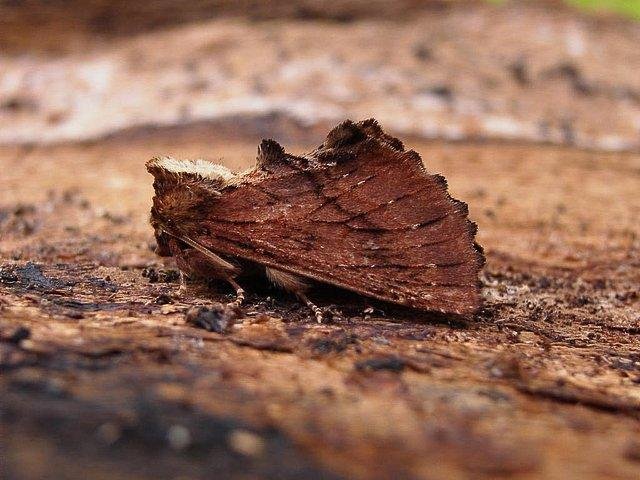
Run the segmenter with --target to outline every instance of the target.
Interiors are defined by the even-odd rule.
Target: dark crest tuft
[[[374,137],[379,137],[385,134],[378,121],[373,118],[370,118],[357,123],[359,126],[364,129],[367,134]]]
[[[366,139],[367,136],[364,130],[350,120],[346,120],[330,131],[325,140],[324,145],[327,148],[337,148],[355,144]]]
[[[372,118],[361,121],[357,124],[365,131],[367,135],[375,138],[382,141],[388,145],[395,150],[400,151],[404,151],[404,144],[398,139],[384,132],[378,121]]]
[[[283,147],[277,142],[271,139],[263,139],[258,148],[257,162],[258,166],[263,166],[271,164],[280,163],[285,160],[285,152]]]

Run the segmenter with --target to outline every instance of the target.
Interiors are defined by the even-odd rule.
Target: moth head
[[[155,194],[151,211],[151,223],[155,230],[159,253],[166,253],[167,236],[181,237],[181,232],[190,230],[192,225],[197,225],[206,211],[205,207],[221,195],[221,190],[227,186],[235,175],[226,167],[202,159],[192,160],[180,160],[169,157],[155,157],[146,163],[147,170],[154,176],[154,185]]]

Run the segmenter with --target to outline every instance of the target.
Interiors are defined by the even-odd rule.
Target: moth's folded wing
[[[307,157],[307,166],[297,158],[292,167],[266,173],[257,170],[247,176],[244,181],[212,202],[205,228],[207,232],[197,240],[215,251],[237,256],[384,300],[426,310],[463,314],[474,313],[480,306],[478,274],[483,262],[482,254],[474,241],[475,225],[467,220],[467,205],[450,198],[443,177],[427,174],[417,153],[390,148],[388,144],[369,138],[334,154],[318,151],[315,157]]]

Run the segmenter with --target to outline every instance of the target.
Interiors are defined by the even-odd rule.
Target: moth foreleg
[[[297,292],[299,293],[296,293],[297,297],[305,303],[313,312],[315,316],[318,323],[322,323],[323,318],[323,314],[321,309],[307,298],[305,294],[301,292]]]
[[[178,291],[178,295],[181,296],[185,295],[187,292],[187,275],[181,270],[179,270],[179,279],[180,285]]]
[[[236,299],[229,305],[236,306],[240,306],[244,302],[245,296],[245,290],[232,278],[230,277],[225,280],[236,290]]]
[[[323,314],[320,308],[309,300],[305,294],[309,287],[309,285],[299,276],[270,267],[265,267],[266,274],[270,281],[287,291],[292,293],[298,297],[302,301],[312,310],[318,323],[322,323]]]

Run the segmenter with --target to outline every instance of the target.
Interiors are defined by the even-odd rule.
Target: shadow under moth
[[[289,154],[274,140],[263,140],[259,147],[255,167],[236,175],[223,166],[203,160],[179,160],[168,157],[153,158],[145,165],[155,179],[151,223],[155,230],[158,255],[174,257],[181,272],[189,278],[218,279],[228,282],[236,289],[236,306],[243,301],[244,291],[236,280],[241,273],[257,272],[304,301],[321,321],[323,312],[306,297],[314,283],[330,284],[366,296],[421,310],[469,316],[477,311],[481,302],[478,275],[484,261],[481,247],[475,243],[476,225],[468,220],[468,205],[449,196],[445,177],[427,173],[420,157],[415,151],[405,149],[401,141],[385,133],[374,118],[356,123],[347,120],[331,130],[322,144],[309,154],[298,156]]]

